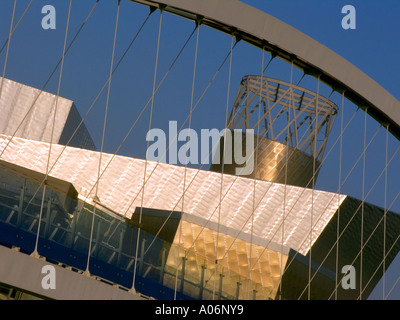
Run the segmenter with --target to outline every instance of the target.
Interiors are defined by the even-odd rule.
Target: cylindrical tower
[[[246,171],[245,176],[262,180],[305,187],[312,187],[312,183],[316,178],[324,152],[329,134],[333,125],[338,109],[334,103],[317,93],[283,81],[259,76],[245,76],[242,80],[229,118],[226,127],[232,132],[242,132],[243,137],[239,143],[234,141],[234,134],[226,136],[233,140],[229,142],[229,146],[237,147],[241,144],[243,157],[252,158],[254,169],[249,175]],[[221,161],[212,161],[211,170],[231,174],[238,174],[238,168],[243,167],[243,163],[238,163],[233,156],[232,161],[225,161],[224,152],[228,145],[220,142],[219,154]],[[246,154],[246,144],[250,143],[249,139],[254,139],[253,144],[252,154]],[[225,141],[223,136],[219,142]],[[232,149],[232,154],[236,153]]]

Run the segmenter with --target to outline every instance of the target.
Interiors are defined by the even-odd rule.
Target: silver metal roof
[[[221,173],[187,168],[186,177],[186,190],[184,194],[184,208],[182,203],[185,167],[147,161],[147,181],[143,195],[142,190],[145,164],[145,160],[119,156],[114,157],[110,154],[103,154],[102,171],[108,166],[101,178],[98,188],[98,197],[101,204],[128,218],[134,213],[136,207],[142,207],[184,212],[184,219],[214,230],[218,223],[232,234],[244,239],[251,234],[251,217],[253,213],[253,238],[261,244],[278,243],[287,248],[291,248],[303,254],[307,253],[310,246],[309,239],[311,215],[313,223],[312,230],[313,244],[345,198],[345,196],[334,193],[269,182],[249,179],[231,175],[223,175],[222,191],[223,205],[219,206],[221,190]],[[65,147],[65,150],[49,175],[72,183],[78,192],[80,198],[92,203],[95,196],[94,187],[98,177],[99,153],[83,149],[53,145],[50,163],[50,169]],[[42,173],[46,171],[49,148],[48,143],[18,138],[14,138],[3,154],[2,160]],[[4,148],[10,137],[2,135],[0,139],[0,153]],[[283,242],[282,244],[282,218],[285,214]]]
[[[58,142],[61,136],[71,108],[74,102],[60,96],[57,101],[57,96],[23,84],[4,78],[0,99],[0,132],[9,135],[15,135],[19,137],[48,142],[51,142],[52,122],[48,120],[54,118],[54,111],[57,103],[57,114],[54,127],[53,142]]]

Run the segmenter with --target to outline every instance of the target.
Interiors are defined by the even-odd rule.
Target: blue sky
[[[330,0],[246,0],[245,2],[291,25],[320,42],[348,60],[376,81],[395,97],[400,100],[399,82],[400,66],[399,58],[400,42],[396,39],[400,29],[400,2],[396,0],[368,0],[352,1]],[[34,0],[25,17],[12,37],[5,76],[34,87],[41,88],[61,56],[67,17],[69,0]],[[101,0],[65,59],[60,95],[75,101],[80,113],[84,115],[107,78],[109,73],[116,14],[117,10],[116,1]],[[152,16],[112,79],[104,150],[113,154],[152,93],[158,26],[160,16],[157,11]],[[179,127],[186,118],[190,107],[195,38],[192,39],[161,87],[155,98],[152,127],[167,129],[169,120],[177,120]],[[229,36],[202,26],[200,32],[194,101],[198,99],[229,50],[231,41]],[[193,114],[192,128],[223,128],[226,114],[229,69],[226,63]],[[168,14],[163,14],[157,77],[157,84],[168,69],[173,59],[194,27],[194,23]],[[245,43],[239,43],[233,53],[228,107],[231,107],[241,79],[246,74],[259,74],[262,61],[260,51]],[[149,12],[146,7],[122,0],[118,28],[115,56],[118,60]],[[147,109],[119,153],[126,155],[143,158],[146,146],[145,136],[149,125],[149,113]],[[362,148],[364,117],[354,120],[351,133],[347,135],[343,147],[349,151],[349,161],[343,164],[344,173],[349,169]],[[385,133],[381,130],[369,152],[367,165],[371,173],[366,180],[366,187],[371,186],[382,168]],[[86,124],[98,147],[100,146],[106,98],[105,90],[86,119]],[[94,0],[73,0],[71,17],[67,43],[71,40],[94,4]],[[318,182],[322,190],[337,191],[337,146],[332,155],[327,161],[325,170],[321,171]],[[7,39],[14,0],[0,0],[0,46]],[[41,8],[49,3],[56,8],[56,30],[45,30],[41,28],[42,13]],[[349,4],[356,8],[356,30],[345,30],[341,27],[342,7]],[[291,67],[275,58],[268,69],[267,75],[288,81]],[[343,192],[361,198],[360,180],[362,167],[358,165],[350,182],[343,187]],[[396,183],[400,178],[400,174],[394,164],[390,173],[388,199],[393,199],[399,190]],[[381,179],[367,200],[378,205],[383,206],[382,197],[383,182]],[[29,1],[17,0],[16,20],[19,18]],[[46,91],[57,93],[58,75],[57,71]],[[372,137],[378,126],[373,120],[368,119],[368,138]],[[315,79],[304,79],[301,84],[315,91],[317,86]],[[398,142],[390,138],[389,156],[393,153]],[[346,116],[350,117],[356,108],[348,103],[346,107]],[[340,96],[332,93],[331,100],[340,105]],[[0,56],[0,66],[3,71],[5,49]],[[329,88],[321,87],[321,94],[328,96],[330,92]],[[302,73],[296,69],[294,76],[295,81],[301,78]],[[400,213],[400,203],[395,203],[393,209]],[[393,290],[393,296],[400,297],[400,293]],[[266,53],[265,62],[270,58]]]

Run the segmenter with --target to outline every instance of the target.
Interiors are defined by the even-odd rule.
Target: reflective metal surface
[[[81,121],[81,117],[73,102],[71,100],[16,82],[6,78],[2,81],[0,76],[0,81],[3,85],[0,97],[0,133],[8,135],[40,141],[66,144]],[[95,150],[95,146],[84,124],[82,124],[74,138],[68,145]],[[53,119],[55,120],[53,137],[52,132]],[[57,110],[55,119],[53,113]]]
[[[184,212],[183,219],[189,220],[186,215],[191,217],[192,221],[216,230],[217,226],[229,229],[232,234],[246,240],[251,236],[262,239],[268,243],[277,243],[306,254],[310,247],[310,218],[314,221],[311,244],[316,240],[346,196],[328,192],[268,182],[224,174],[222,186],[220,173],[187,168],[186,173],[186,188],[184,198],[184,206],[182,206],[184,167],[147,161],[147,183],[142,194],[145,160],[103,154],[102,171],[108,166],[102,175],[98,187],[99,203],[117,213],[130,218],[138,206],[150,208]],[[79,198],[93,204],[94,190],[98,177],[99,152],[67,147],[60,157],[64,147],[60,145],[53,145],[50,166],[59,158],[50,175],[73,184],[79,194]],[[14,138],[3,154],[2,159],[38,172],[46,172],[49,146],[45,143],[18,138]],[[3,150],[8,141],[8,137],[0,136],[0,150]],[[284,213],[285,219],[281,221]]]
[[[301,151],[281,143],[264,138],[258,137],[254,137],[254,145],[257,146],[254,152],[254,169],[251,174],[241,176],[249,178],[291,185],[311,188],[318,175],[320,163],[317,159],[314,164],[313,157],[306,154]],[[211,164],[210,171],[221,172],[228,174],[236,175],[236,170],[243,167],[243,165],[236,164],[234,160],[232,164],[224,163],[222,169],[222,164]],[[243,139],[243,154],[245,154],[245,139]],[[221,159],[223,158],[221,151]]]
[[[279,288],[281,275],[285,266],[288,256],[277,251],[267,249],[263,247],[207,228],[182,220],[174,240],[167,262],[167,266],[172,274],[176,272],[177,264],[182,270],[182,259],[185,258],[185,277],[192,280],[198,282],[203,272],[205,290],[202,298],[211,299],[219,294],[225,297],[236,298],[239,283],[238,299],[252,299],[254,294],[256,299],[274,299]],[[166,276],[165,281],[174,282],[174,277]],[[217,264],[215,250],[218,243],[218,251]],[[189,286],[186,290],[192,290]]]

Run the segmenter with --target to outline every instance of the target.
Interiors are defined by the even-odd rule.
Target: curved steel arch
[[[276,55],[284,60],[291,61],[307,74],[317,76],[334,90],[345,94],[346,98],[365,110],[380,123],[389,126],[389,131],[400,141],[400,102],[376,82],[363,72],[348,61],[325,46],[291,26],[268,14],[251,6],[235,0],[132,0],[132,1],[160,9],[192,20],[199,21],[203,24],[229,34],[233,33],[241,39]]]

